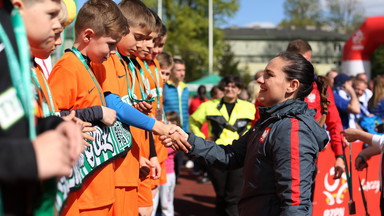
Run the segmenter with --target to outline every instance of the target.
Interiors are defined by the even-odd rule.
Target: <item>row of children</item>
[[[105,141],[93,133],[95,129],[89,126],[97,124],[102,128],[116,127],[116,120],[130,126],[131,139],[130,149],[117,156],[106,160],[84,176],[81,188],[71,188],[64,207],[56,210],[65,215],[151,215],[153,202],[158,186],[166,183],[166,174],[164,162],[168,156],[168,150],[161,145],[157,135],[168,135],[175,143],[174,150],[187,151],[188,144],[185,139],[186,134],[179,130],[174,135],[168,132],[177,126],[164,125],[162,107],[162,86],[165,80],[161,79],[161,73],[168,73],[172,65],[172,58],[165,54],[159,56],[160,62],[156,59],[161,52],[166,39],[166,29],[159,17],[139,0],[123,0],[117,5],[111,0],[88,0],[77,14],[75,25],[75,41],[73,47],[65,52],[55,65],[47,81],[42,71],[41,67],[34,62],[32,67],[19,60],[20,68],[27,69],[19,74],[22,78],[27,77],[19,91],[19,83],[12,78],[12,84],[16,89],[15,98],[22,101],[24,113],[11,112],[14,121],[8,124],[1,122],[2,140],[7,135],[15,140],[16,134],[8,135],[9,128],[25,130],[28,135],[28,129],[34,128],[34,122],[28,120],[34,117],[33,110],[24,99],[32,92],[25,84],[34,80],[36,117],[63,121],[61,117],[48,117],[54,115],[67,116],[65,123],[52,125],[42,130],[54,128],[59,124],[56,129],[61,137],[30,136],[30,140],[46,144],[63,140],[60,144],[65,149],[54,149],[56,155],[51,152],[45,154],[55,156],[41,158],[38,149],[34,148],[37,166],[34,171],[40,175],[32,180],[44,180],[54,176],[73,175],[71,169],[80,154],[86,159],[91,149],[104,145]],[[12,13],[19,11],[24,21],[28,42],[31,48],[31,56],[43,59],[47,58],[61,41],[59,36],[68,20],[68,9],[58,0],[13,0],[13,5],[17,7]],[[20,194],[6,194],[3,189],[4,213],[12,215],[31,215],[35,209],[42,209],[44,205],[36,203],[35,198],[27,193],[28,189],[17,184]],[[6,48],[6,63],[12,73],[1,74],[12,77],[14,69]],[[15,28],[16,40],[21,57],[28,44],[24,47],[20,45],[21,38]],[[2,0],[1,7],[9,17],[12,6],[5,7],[9,2]],[[15,124],[21,116],[30,124],[20,126]],[[86,152],[81,138],[88,138]],[[47,181],[33,185],[41,189]],[[58,20],[64,10],[66,19]],[[61,157],[64,162],[53,166]],[[75,122],[81,125],[83,137],[80,127],[70,123]],[[47,169],[49,174],[40,174]],[[5,43],[2,36],[1,43]],[[52,209],[53,204],[47,208]]]

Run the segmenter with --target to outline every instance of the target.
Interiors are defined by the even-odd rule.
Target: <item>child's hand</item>
[[[102,108],[103,115],[103,119],[100,121],[103,123],[107,126],[109,126],[107,127],[113,126],[116,121],[116,111],[107,107],[103,106],[101,106]]]
[[[140,157],[140,163],[139,178],[146,178],[149,174],[151,170],[151,168],[154,168],[153,164],[152,163],[152,162],[147,159],[143,157]]]
[[[75,123],[81,127],[82,128],[82,132],[83,144],[86,146],[90,146],[90,145],[85,139],[92,141],[94,141],[94,138],[85,132],[89,132],[94,131],[97,129],[93,127],[92,128],[92,124],[88,122],[85,122],[80,119],[76,117],[75,116],[76,111],[71,111],[70,115],[63,117],[62,118],[67,121],[71,121]]]
[[[155,180],[160,178],[161,172],[161,167],[160,165],[157,157],[153,157],[149,159],[152,164],[153,165],[151,178]]]
[[[149,115],[152,111],[153,106],[151,101],[142,101],[138,103],[133,106],[137,109],[138,109],[138,110],[146,115]],[[152,98],[152,94],[149,94],[146,99],[147,100],[151,99]]]

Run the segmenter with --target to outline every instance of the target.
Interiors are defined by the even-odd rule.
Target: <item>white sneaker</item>
[[[194,164],[192,160],[188,160],[185,165],[185,167],[190,169],[193,168],[194,168]]]

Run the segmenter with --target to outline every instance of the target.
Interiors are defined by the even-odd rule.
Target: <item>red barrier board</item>
[[[350,215],[348,204],[350,200],[346,175],[344,173],[340,179],[335,180],[333,179],[334,171],[335,156],[329,144],[326,149],[319,153],[318,164],[318,172],[316,178],[316,182],[313,206],[313,216],[339,216]],[[357,171],[355,168],[355,159],[362,149],[363,142],[354,142],[352,145],[352,190],[353,198],[356,205],[356,214],[354,215],[361,216],[366,215],[359,183],[359,175],[361,180],[370,216],[380,216],[380,184],[379,179],[380,155],[372,157],[368,162],[368,169],[364,169],[364,171]],[[348,166],[350,165],[349,155],[350,149],[348,146],[345,150]]]

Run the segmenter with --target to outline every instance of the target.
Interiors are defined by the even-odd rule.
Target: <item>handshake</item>
[[[173,124],[168,124],[166,125],[158,121],[156,121],[152,131],[155,133],[160,135],[160,139],[165,147],[170,148],[170,146],[173,150],[178,151],[182,151],[186,153],[188,153],[191,148],[191,145],[187,142],[188,136],[189,138],[188,134],[183,131],[180,127]]]

